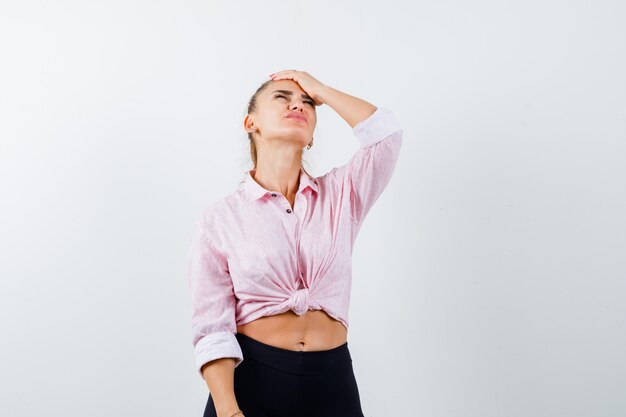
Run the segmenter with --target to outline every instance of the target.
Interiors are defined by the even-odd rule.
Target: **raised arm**
[[[373,205],[389,182],[394,171],[403,137],[403,131],[393,112],[388,109],[375,106],[361,99],[341,92],[326,85],[322,90],[320,99],[333,108],[352,127],[354,135],[359,143],[359,148],[347,163],[332,170],[328,173],[339,185],[344,191],[350,193],[350,211],[352,219],[359,226]]]
[[[192,330],[192,343],[194,348],[196,367],[200,375],[205,381],[212,396],[219,416],[238,409],[234,393],[234,370],[243,360],[243,354],[236,338],[235,301],[233,288],[226,260],[217,250],[211,242],[201,219],[196,224],[191,236],[188,263],[188,286],[191,296],[192,312],[191,316]]]

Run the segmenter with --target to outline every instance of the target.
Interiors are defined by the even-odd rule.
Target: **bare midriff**
[[[304,314],[299,316],[289,309],[287,312],[275,315],[262,317],[251,322],[237,326],[237,332],[269,345],[293,351],[318,351],[331,349],[343,345],[347,340],[347,329],[341,322],[331,317],[323,310],[309,310]]]

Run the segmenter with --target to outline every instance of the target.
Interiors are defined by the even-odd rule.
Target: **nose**
[[[292,110],[296,110],[296,109],[300,108],[300,109],[304,107],[304,103],[302,99],[294,99],[296,100],[293,104],[292,102],[291,108]]]

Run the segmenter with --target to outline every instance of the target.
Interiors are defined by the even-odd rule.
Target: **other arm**
[[[188,262],[188,286],[190,291],[192,306],[192,342],[194,349],[197,370],[206,383],[214,402],[219,417],[228,416],[239,408],[234,393],[234,370],[243,360],[243,354],[236,338],[235,305],[234,291],[226,260],[213,245],[207,236],[202,220],[196,223],[191,239]]]

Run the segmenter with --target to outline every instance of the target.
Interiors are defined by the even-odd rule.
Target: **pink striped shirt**
[[[278,191],[265,189],[251,177],[254,170],[244,171],[245,180],[239,189],[204,208],[191,233],[188,263],[188,284],[192,303],[191,324],[196,366],[199,373],[204,364],[215,359],[226,357],[236,358],[236,367],[244,360],[243,355],[235,335],[236,327],[264,316],[280,314],[290,309],[300,316],[308,310],[322,310],[348,328],[348,315],[351,287],[351,260],[352,248],[363,220],[390,180],[395,167],[402,141],[403,132],[394,114],[386,108],[379,107],[369,117],[354,126],[353,133],[360,146],[347,163],[316,178],[309,177],[301,168],[294,206]]]

